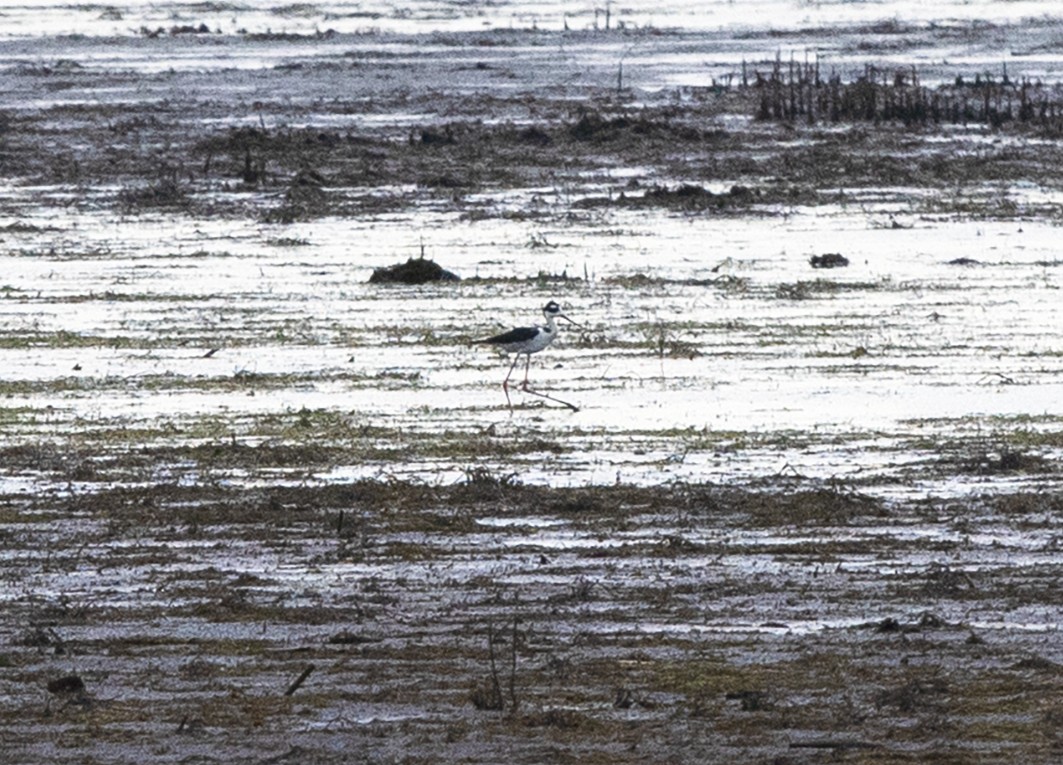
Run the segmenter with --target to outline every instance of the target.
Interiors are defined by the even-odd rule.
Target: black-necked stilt
[[[516,354],[503,383],[503,387],[510,410],[512,405],[509,395],[509,380],[522,354],[526,357],[525,376],[520,389],[525,392],[558,402],[575,411],[579,411],[574,405],[530,388],[528,379],[531,354],[541,351],[550,345],[557,336],[558,331],[555,319],[561,318],[577,326],[581,326],[562,313],[559,304],[551,300],[542,309],[547,324],[541,326],[517,327],[507,332],[476,342],[492,345],[506,352]]]

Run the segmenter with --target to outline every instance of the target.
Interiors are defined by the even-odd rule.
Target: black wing
[[[520,343],[528,341],[535,337],[541,331],[536,327],[518,327],[502,334],[479,341],[479,342],[500,345],[506,345],[514,343]]]

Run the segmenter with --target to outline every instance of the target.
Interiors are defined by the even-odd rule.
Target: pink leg
[[[524,387],[523,389],[526,393],[540,397],[561,404],[574,412],[578,412],[580,410],[575,405],[545,393],[532,389],[529,387]]]
[[[525,377],[521,387],[522,391],[539,397],[559,403],[575,412],[580,411],[577,407],[570,403],[557,398],[548,394],[543,393],[530,388],[528,373],[530,362],[530,355],[528,353],[525,370]]]
[[[507,400],[507,404],[512,411],[512,405],[508,391],[509,385],[509,381],[513,371],[519,360],[519,354],[516,355],[503,383],[503,389]]]
[[[522,390],[528,390],[529,384],[529,376],[530,358],[530,354],[526,355],[525,375],[524,380],[521,386]]]

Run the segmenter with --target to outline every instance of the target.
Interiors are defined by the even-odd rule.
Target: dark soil
[[[353,55],[345,46],[365,41],[334,36],[289,40],[214,39],[213,46],[240,52],[248,46],[297,45],[293,64],[269,70],[172,70],[142,79],[132,72],[78,65],[78,57],[92,52],[92,41],[69,40],[58,46],[63,66],[14,66],[0,70],[0,86],[10,95],[0,121],[0,159],[6,176],[32,185],[69,184],[85,189],[85,203],[112,205],[123,214],[158,207],[185,209],[198,216],[251,216],[281,222],[429,204],[479,217],[501,214],[483,195],[507,189],[565,185],[575,205],[656,205],[699,214],[735,213],[782,204],[834,201],[837,190],[897,186],[948,190],[1022,181],[1057,187],[1061,147],[1047,128],[1013,119],[992,127],[1002,140],[968,143],[988,126],[914,125],[890,118],[757,119],[763,93],[779,89],[750,77],[713,88],[694,87],[645,92],[581,84],[573,88],[547,86],[559,76],[557,61],[545,55],[517,61],[507,49],[530,41],[517,35],[479,48],[483,66],[439,69],[438,55],[396,61],[387,50],[408,40],[381,37],[379,51]],[[199,44],[195,34],[136,42],[163,57]],[[643,166],[645,174],[601,196],[609,168]],[[1021,110],[1020,98],[995,81],[990,96]],[[888,81],[870,86],[883,102],[895,85]],[[140,82],[146,90],[141,98],[114,98]],[[313,126],[312,121],[348,120],[352,127]],[[1038,98],[1056,100],[1057,93],[1046,85],[1037,88]],[[971,98],[979,103],[990,82],[981,82]],[[741,127],[727,127],[726,115],[744,117]],[[592,54],[601,40],[576,40]],[[408,113],[424,115],[421,124],[406,125]],[[50,105],[39,109],[34,100],[44,92]],[[539,46],[558,43],[529,33]],[[656,44],[686,45],[681,37]],[[995,215],[1016,215],[1020,210],[994,210]],[[708,186],[722,183],[727,192],[712,192]],[[255,100],[247,100],[247,88],[257,88]]]
[[[412,258],[403,263],[375,269],[369,279],[370,283],[392,283],[414,285],[440,281],[459,281],[460,277],[431,260],[427,260],[422,257],[417,259]]]
[[[142,762],[145,741],[155,762],[295,760],[321,762],[380,761],[534,762],[585,759],[613,762],[815,761],[828,751],[865,761],[1053,761],[1061,754],[1063,722],[1053,710],[1063,686],[1063,653],[1041,633],[993,627],[1009,611],[1060,608],[1051,549],[1013,550],[987,566],[994,545],[945,533],[938,542],[888,532],[953,516],[955,509],[936,502],[894,506],[829,489],[740,491],[711,486],[545,489],[479,474],[454,486],[366,482],[335,486],[252,489],[157,484],[2,500],[9,589],[4,615],[2,730],[9,762]],[[1014,499],[967,510],[969,524],[977,516],[1007,534],[1032,523],[1058,525],[1060,508],[1030,498],[1023,512],[1002,512]]]

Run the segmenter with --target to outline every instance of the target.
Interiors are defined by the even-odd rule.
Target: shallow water
[[[6,36],[66,35],[123,36],[138,29],[205,24],[209,30],[229,34],[238,32],[311,34],[332,29],[342,33],[377,31],[417,34],[435,31],[459,32],[532,27],[547,30],[606,29],[608,9],[610,28],[676,28],[700,31],[753,29],[764,26],[780,30],[861,23],[955,24],[974,20],[997,24],[1046,16],[1058,10],[1053,3],[1041,0],[1002,3],[991,0],[922,4],[904,0],[871,3],[855,2],[798,2],[794,0],[755,0],[739,4],[726,0],[669,0],[664,3],[592,3],[570,0],[471,3],[460,0],[402,0],[398,2],[330,1],[284,5],[256,0],[238,3],[129,2],[121,0],[101,6],[73,6],[49,0],[22,0],[4,7]]]
[[[993,438],[998,427],[1054,428],[1054,408],[1063,393],[1063,332],[1056,311],[1058,228],[1050,221],[964,221],[913,215],[893,204],[788,209],[784,216],[732,219],[691,218],[662,211],[603,213],[565,225],[499,220],[471,224],[437,213],[273,226],[150,216],[116,221],[105,212],[64,215],[27,209],[0,221],[39,227],[39,231],[8,234],[2,312],[9,341],[0,353],[9,380],[42,387],[30,395],[8,394],[4,407],[49,412],[31,428],[57,438],[74,422],[175,423],[208,411],[236,418],[319,410],[334,411],[361,425],[400,429],[409,439],[450,429],[553,432],[574,446],[561,455],[524,457],[522,479],[568,483],[679,480],[733,481],[785,468],[819,478],[889,474],[922,457],[929,446],[961,429]],[[532,360],[534,384],[581,407],[577,414],[514,394],[518,407],[510,414],[499,387],[508,362],[468,341],[536,317],[541,304],[553,296],[586,329],[565,329],[556,345]],[[488,281],[424,288],[379,287],[365,283],[373,267],[416,255],[424,242],[427,254],[460,274]],[[445,462],[387,466],[401,474],[460,475],[466,465]],[[537,273],[579,275],[580,281],[555,286],[493,280]],[[807,260],[826,251],[846,253],[852,264],[846,269],[813,270]],[[380,470],[368,464],[356,469],[340,467],[321,477],[333,481]],[[911,228],[896,230],[880,227],[891,213]],[[929,490],[972,490],[952,479]],[[741,281],[693,286],[721,274]],[[960,257],[977,259],[977,266],[948,265]],[[299,247],[270,245],[270,240],[298,240]],[[632,283],[640,273],[665,281]],[[256,391],[255,379],[277,382]]]

